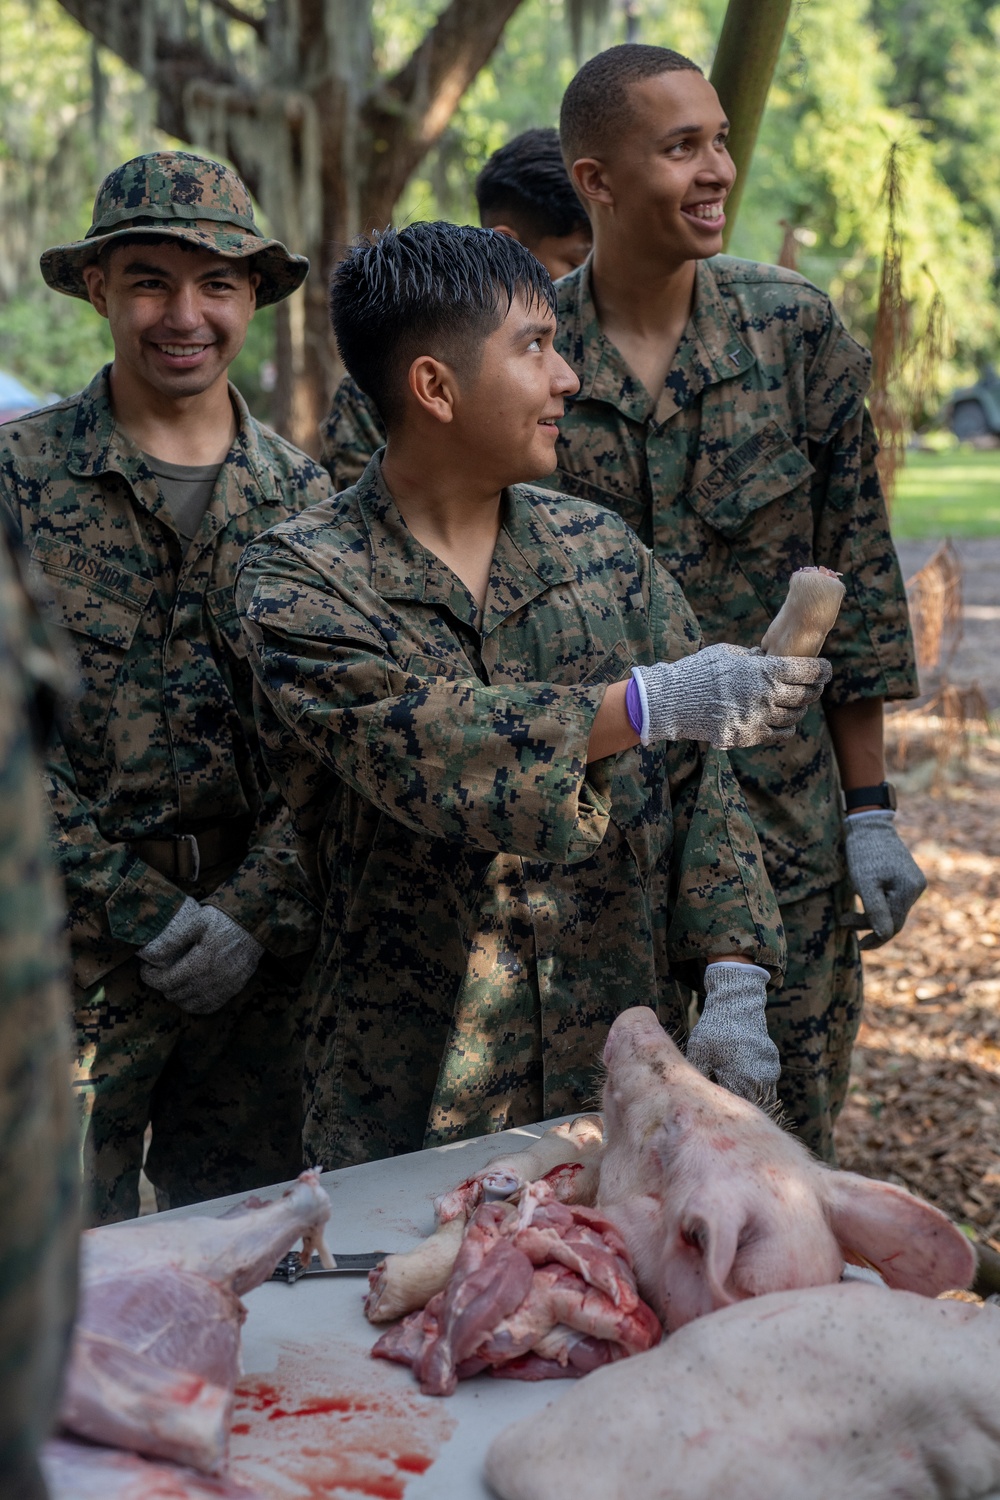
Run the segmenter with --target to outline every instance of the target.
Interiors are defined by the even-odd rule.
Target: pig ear
[[[975,1253],[969,1241],[942,1212],[919,1200],[902,1188],[840,1170],[823,1173],[821,1192],[830,1226],[842,1250],[859,1254],[879,1271],[889,1286],[933,1297],[947,1290],[968,1287],[975,1273]]]

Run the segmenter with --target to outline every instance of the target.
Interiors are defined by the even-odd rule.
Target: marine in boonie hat
[[[234,171],[214,161],[183,151],[162,151],[139,156],[112,171],[102,182],[95,200],[92,224],[83,240],[45,250],[40,259],[41,274],[48,285],[59,292],[90,301],[82,269],[97,260],[102,247],[127,236],[176,237],[204,250],[234,259],[253,257],[253,268],[261,277],[255,301],[259,307],[279,302],[300,287],[310,269],[307,257],[292,254],[280,241],[264,238],[254,219],[249,192]]]

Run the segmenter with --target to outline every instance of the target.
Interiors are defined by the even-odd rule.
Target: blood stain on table
[[[409,1480],[429,1470],[442,1444],[450,1437],[456,1424],[443,1402],[422,1397],[410,1390],[386,1390],[384,1370],[373,1370],[367,1347],[339,1344],[327,1352],[304,1346],[284,1345],[276,1370],[265,1375],[245,1377],[237,1388],[231,1447],[230,1477],[256,1489],[265,1500],[403,1500]]]

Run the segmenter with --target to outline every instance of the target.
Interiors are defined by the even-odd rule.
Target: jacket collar
[[[740,335],[723,300],[710,259],[697,262],[694,307],[664,387],[656,402],[630,370],[621,354],[601,330],[591,290],[590,274],[591,259],[558,283],[560,319],[566,322],[569,338],[569,359],[581,381],[580,392],[572,400],[598,399],[610,403],[630,419],[643,424],[652,416],[660,424],[688,405],[709,385],[743,374],[757,359]]]
[[[81,477],[98,477],[109,472],[125,477],[139,502],[173,526],[168,510],[155,479],[136,443],[117,426],[110,406],[109,365],[99,372],[81,394],[67,460],[70,474]],[[237,420],[237,431],[214,491],[206,519],[215,530],[259,503],[277,498],[275,475],[263,449],[261,429],[237,389],[230,382],[228,389]]]
[[[382,449],[371,459],[356,488],[357,505],[372,548],[372,586],[383,598],[415,601],[446,608],[455,618],[484,635],[556,582],[574,579],[577,573],[568,552],[547,523],[531,487],[515,485],[504,492],[504,517],[494,552],[491,580],[481,622],[475,600],[454,573],[412,535],[386,486],[381,471]]]

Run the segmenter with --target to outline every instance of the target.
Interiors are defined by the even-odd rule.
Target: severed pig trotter
[[[194,1217],[178,1221],[143,1221],[90,1231],[83,1236],[80,1307],[59,1415],[62,1428],[93,1441],[184,1464],[213,1475],[225,1465],[239,1359],[240,1328],[246,1313],[238,1296],[265,1281],[280,1258],[302,1237],[308,1251],[317,1246],[331,1206],[315,1172],[305,1172],[281,1199],[214,1219]]]
[[[525,1184],[547,1175],[556,1195],[568,1201],[592,1203],[596,1190],[603,1126],[600,1116],[586,1115],[552,1128],[524,1149],[495,1158],[480,1171],[438,1199],[435,1206],[440,1221],[434,1233],[411,1251],[390,1255],[369,1274],[369,1291],[365,1304],[366,1316],[374,1323],[388,1322],[425,1306],[446,1284],[457,1257],[469,1215],[485,1199],[509,1198]]]
[[[411,1365],[425,1395],[449,1395],[459,1380],[489,1368],[507,1377],[531,1380],[587,1373],[599,1365],[651,1347],[661,1335],[657,1318],[638,1296],[626,1249],[614,1226],[592,1208],[558,1203],[546,1180],[523,1188],[519,1205],[506,1202],[481,1204],[473,1214],[446,1289],[435,1296],[423,1311],[414,1312],[375,1343],[373,1355]]]
[[[805,567],[792,574],[786,600],[762,639],[761,645],[767,654],[781,656],[818,657],[827,635],[835,623],[845,592],[840,575],[824,567]]]
[[[611,1027],[603,1054],[607,1070],[604,1095],[607,1140],[601,1162],[597,1208],[618,1226],[634,1266],[639,1290],[671,1330],[743,1299],[777,1291],[838,1282],[846,1258],[872,1266],[889,1286],[932,1296],[970,1284],[976,1261],[969,1241],[942,1213],[895,1186],[826,1167],[757,1107],[709,1081],[685,1060],[649,1008],[635,1007],[620,1014]]]
[[[774,1294],[722,1310],[681,1330],[648,1354],[596,1373],[543,1410],[509,1427],[494,1440],[486,1456],[486,1478],[501,1500],[771,1500],[986,1500],[1000,1489],[1000,1310],[861,1285],[842,1285]]]

